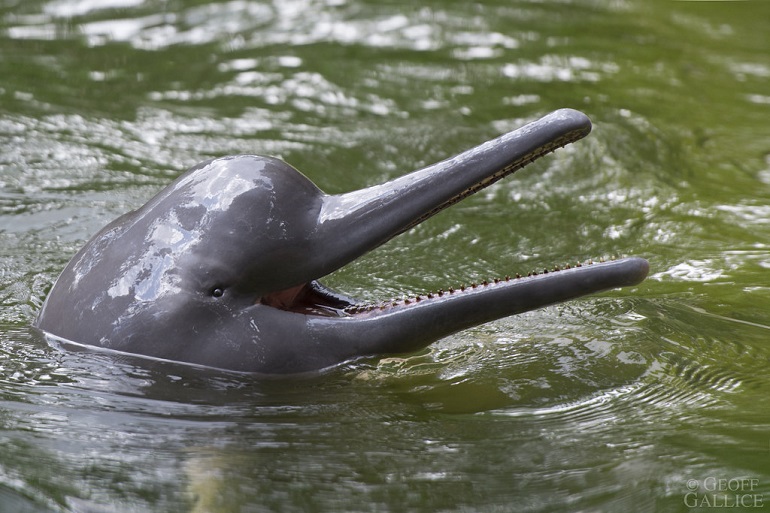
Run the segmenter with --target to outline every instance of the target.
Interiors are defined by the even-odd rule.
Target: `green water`
[[[705,511],[770,508],[770,205],[770,2],[570,1],[458,1],[288,0],[284,1],[0,0],[0,512],[523,511]],[[213,155],[259,152],[284,157],[329,193],[365,187],[444,158],[561,107],[579,108],[595,121],[591,136],[462,202],[325,280],[347,294],[374,300],[557,264],[617,254],[648,257],[652,274],[642,285],[491,323],[443,340],[418,355],[361,362],[311,379],[272,382],[52,347],[30,327],[55,277],[84,242],[108,221],[141,204],[187,167]]]

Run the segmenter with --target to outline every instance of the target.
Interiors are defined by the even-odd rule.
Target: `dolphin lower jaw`
[[[495,319],[520,313],[602,291],[639,284],[646,276],[650,267],[645,259],[633,257],[557,267],[531,272],[524,276],[518,274],[418,295],[374,303],[363,303],[335,293],[315,281],[261,301],[262,305],[298,315],[320,319],[329,324],[339,323],[340,327],[345,326],[335,336],[348,332],[352,321],[365,321],[369,329],[376,328],[384,338],[393,340],[391,351],[408,352],[426,345],[425,339],[438,338],[459,330]],[[407,341],[418,335],[417,347],[411,347]],[[278,295],[291,301],[276,301]]]

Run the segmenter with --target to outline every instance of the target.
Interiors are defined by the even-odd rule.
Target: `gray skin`
[[[37,319],[37,326],[53,336],[77,343],[151,357],[243,372],[282,374],[319,370],[359,356],[414,352],[447,335],[482,323],[593,293],[642,282],[648,271],[648,263],[640,258],[621,259],[511,279],[369,307],[327,289],[316,281],[451,205],[555,149],[584,137],[592,130],[590,120],[580,112],[564,109],[446,160],[376,186],[344,194],[327,195],[293,167],[275,158],[243,155],[213,159],[191,168],[139,209],[122,216],[101,230],[76,254],[55,283]]]

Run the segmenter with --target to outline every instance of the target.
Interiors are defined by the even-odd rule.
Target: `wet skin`
[[[592,125],[584,114],[566,108],[446,160],[376,186],[344,194],[327,195],[291,166],[275,158],[243,155],[213,159],[191,168],[139,209],[122,216],[101,230],[75,255],[54,284],[36,322],[47,334],[76,343],[164,359],[245,372],[280,374],[319,370],[359,356],[412,352],[454,332],[492,320],[609,289],[637,284],[647,276],[648,263],[642,258],[628,258],[484,284],[376,306],[360,306],[357,301],[327,289],[316,281],[465,197],[506,176],[543,155],[589,134]]]

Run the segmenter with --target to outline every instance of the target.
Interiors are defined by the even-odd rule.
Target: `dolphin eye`
[[[224,289],[221,287],[216,287],[212,289],[211,294],[213,297],[217,298],[222,297],[224,293]]]

